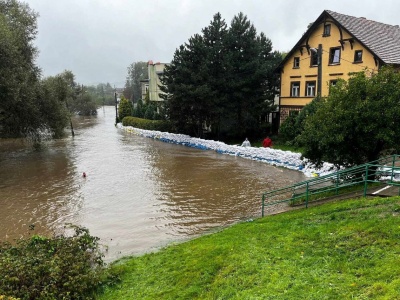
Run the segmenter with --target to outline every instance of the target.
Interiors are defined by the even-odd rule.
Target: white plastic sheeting
[[[186,146],[203,150],[212,150],[222,154],[231,155],[263,162],[272,165],[300,171],[304,173],[308,177],[312,177],[324,175],[335,171],[333,164],[328,163],[324,163],[322,167],[317,170],[314,165],[310,164],[307,159],[302,159],[301,154],[289,151],[284,151],[272,148],[254,147],[244,147],[236,145],[228,145],[222,142],[218,141],[195,138],[182,134],[176,134],[165,132],[145,130],[128,126],[123,126],[119,123],[117,127],[124,130],[127,132],[145,137],[159,140],[164,142]]]

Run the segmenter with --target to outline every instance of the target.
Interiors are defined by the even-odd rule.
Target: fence
[[[287,203],[291,206],[295,206],[304,204],[306,208],[310,202],[329,198],[344,194],[348,194],[356,192],[365,197],[371,188],[376,189],[383,185],[396,186],[400,186],[400,155],[391,155],[366,164],[356,166],[319,177],[314,178],[306,181],[300,182],[290,186],[263,193],[262,198],[262,215],[263,217],[265,208]]]

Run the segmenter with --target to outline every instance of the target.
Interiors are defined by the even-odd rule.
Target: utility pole
[[[70,126],[72,137],[74,137],[75,133],[74,135],[74,131],[71,117],[71,112],[70,112],[68,104],[67,99],[65,99],[65,102],[68,113],[69,118]]]
[[[117,92],[114,84],[115,94],[114,92],[115,100],[115,109],[116,115],[115,124],[116,126],[118,122],[118,118],[117,103]]]
[[[317,52],[318,60],[318,74],[317,78],[318,78],[317,88],[317,92],[318,98],[321,98],[322,80],[322,44],[319,44]]]

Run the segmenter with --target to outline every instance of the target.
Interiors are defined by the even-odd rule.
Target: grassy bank
[[[273,148],[285,151],[290,151],[294,152],[301,153],[305,150],[301,147],[290,145],[284,141],[279,139],[279,138],[274,136],[272,137],[273,143]],[[251,144],[254,147],[262,147],[262,144],[263,140],[255,140],[257,141],[252,141]]]
[[[123,269],[122,283],[106,290],[98,299],[319,299],[399,299],[400,291],[400,222],[400,197],[384,199],[380,198],[342,201],[268,217],[250,222],[241,223],[215,234],[209,235],[181,244],[168,247],[158,252],[119,261],[112,267]]]

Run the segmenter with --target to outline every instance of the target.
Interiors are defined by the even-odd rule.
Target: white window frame
[[[292,82],[291,85],[291,97],[299,97],[300,95],[300,82]]]
[[[293,69],[294,68],[296,69],[300,67],[300,57],[294,57],[293,65]]]
[[[331,48],[330,51],[329,64],[333,65],[340,64],[341,54],[341,48],[339,47],[334,47],[336,48]]]
[[[315,97],[316,93],[316,82],[314,81],[307,81],[306,84],[306,97]]]

